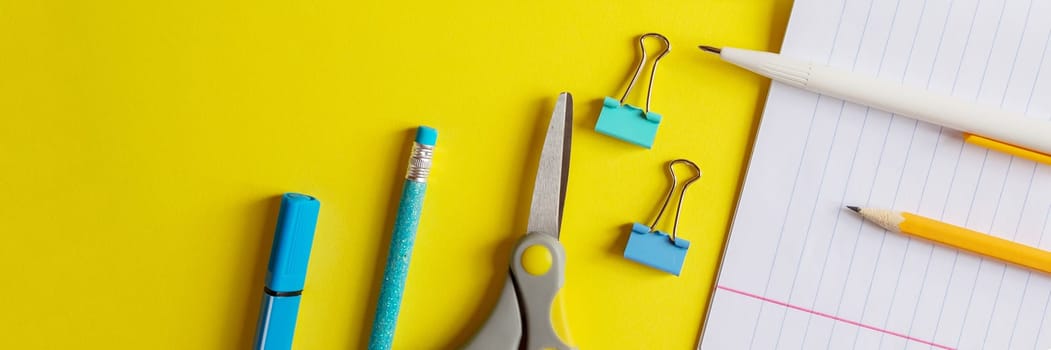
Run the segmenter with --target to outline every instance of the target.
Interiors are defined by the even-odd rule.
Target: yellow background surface
[[[701,43],[771,50],[778,49],[791,5],[789,1],[534,1],[496,2],[422,1],[411,3],[368,1],[0,1],[0,247],[0,328],[2,349],[244,349],[252,343],[280,193],[294,190],[319,197],[322,207],[295,338],[295,349],[363,349],[367,337],[413,127],[427,123],[441,132],[394,347],[400,349],[454,348],[467,340],[486,319],[502,285],[512,242],[523,233],[542,130],[559,91],[572,91],[576,100],[572,162],[562,239],[568,254],[566,300],[573,341],[584,349],[685,349],[694,348],[767,82],[701,53],[694,46]],[[647,268],[622,258],[630,221],[650,222],[667,187],[664,162],[680,156],[698,162],[706,175],[690,189],[679,226],[681,236],[693,242],[680,278]],[[674,50],[660,62],[651,107],[665,116],[653,150],[646,150],[593,132],[602,96],[620,96],[638,57],[635,37],[650,30],[669,36]],[[636,88],[629,102],[643,104],[644,88]]]

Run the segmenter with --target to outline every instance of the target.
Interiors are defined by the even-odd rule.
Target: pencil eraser
[[[634,223],[624,253],[624,257],[642,264],[674,275],[679,276],[687,252],[690,244],[687,240],[680,238],[671,239],[669,235],[661,231],[651,232],[648,226],[638,223]]]
[[[417,130],[415,141],[416,142],[424,145],[433,146],[435,145],[438,134],[436,129],[426,126],[420,126]]]

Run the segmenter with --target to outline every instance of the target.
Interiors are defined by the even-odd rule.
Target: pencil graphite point
[[[860,213],[861,209],[857,206],[847,206],[845,207],[857,213]]]
[[[717,54],[721,54],[721,49],[715,47],[703,45],[699,45],[698,47],[702,50],[708,52]]]

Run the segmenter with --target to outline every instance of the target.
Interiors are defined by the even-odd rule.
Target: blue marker
[[[260,316],[254,348],[261,350],[280,349],[284,350],[291,348],[301,295],[304,285],[306,272],[318,215],[320,202],[311,196],[293,193],[287,193],[283,195],[268,267]]]
[[[437,131],[431,127],[422,126],[418,128],[397,213],[379,298],[368,347],[369,350],[386,350],[391,348],[403,293],[416,232],[421,211],[437,135]]]

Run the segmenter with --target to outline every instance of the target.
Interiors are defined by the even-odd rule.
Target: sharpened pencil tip
[[[860,213],[860,209],[861,210],[858,206],[847,206],[845,207],[857,213]]]
[[[699,45],[698,47],[702,50],[708,52],[717,54],[721,54],[721,49],[715,47],[703,45]]]

